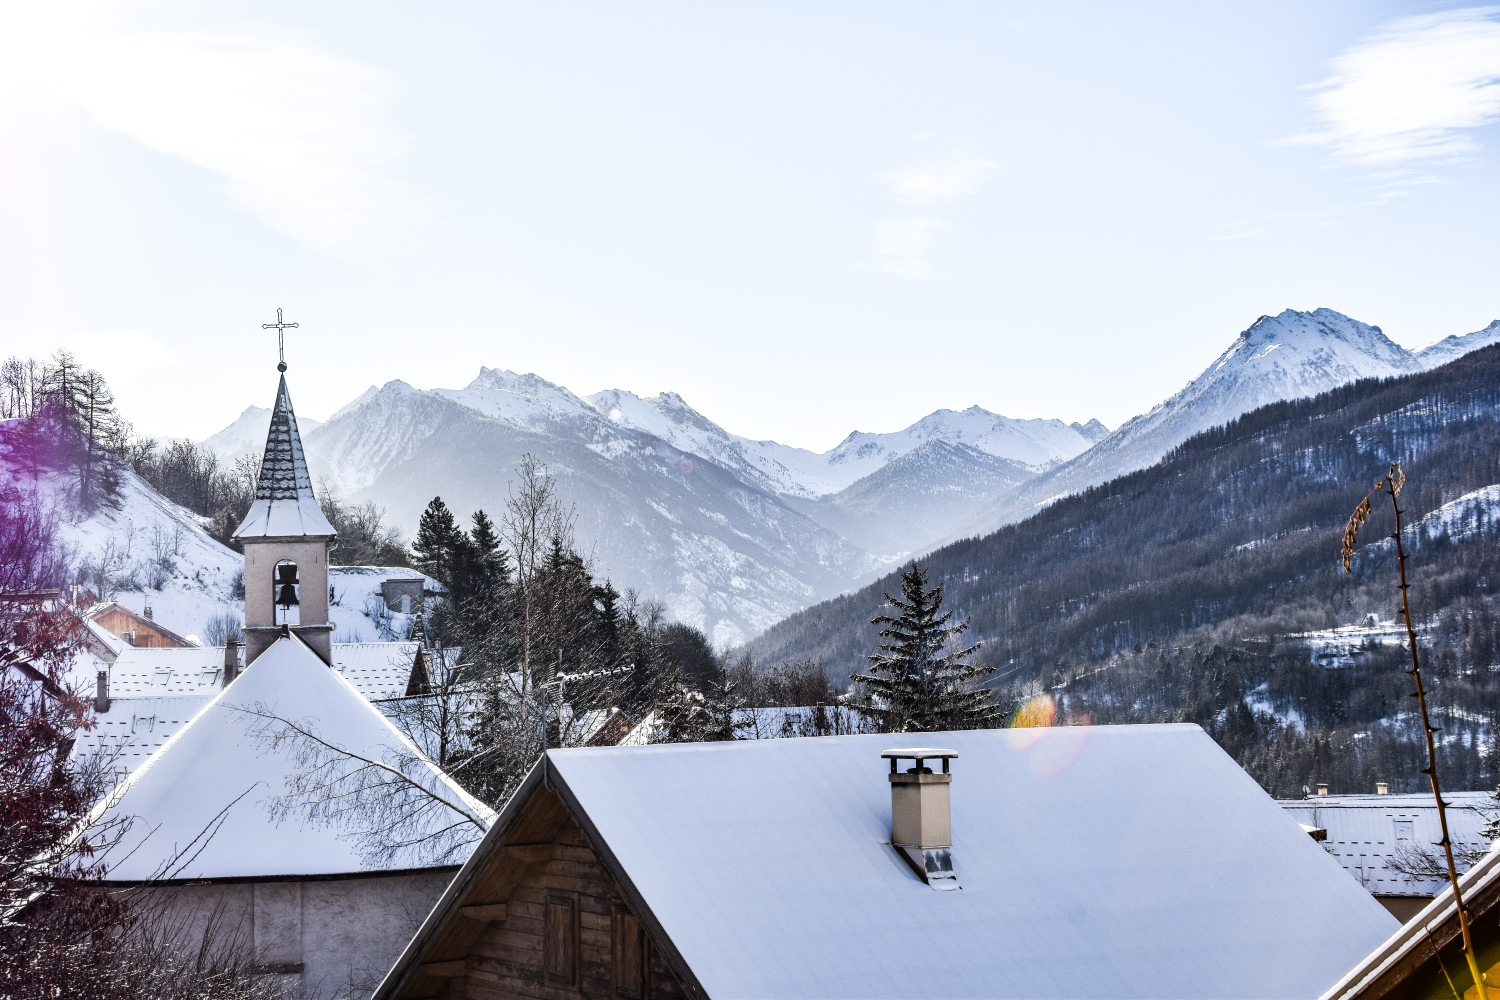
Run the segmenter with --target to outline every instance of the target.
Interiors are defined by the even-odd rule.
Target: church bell
[[[277,598],[275,604],[286,609],[299,604],[296,588],[298,581],[297,566],[288,562],[277,565],[275,576]]]

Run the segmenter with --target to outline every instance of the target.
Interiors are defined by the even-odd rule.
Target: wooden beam
[[[459,912],[463,917],[483,923],[499,922],[507,919],[507,902],[501,902],[497,903],[475,904],[461,906]]]
[[[460,978],[466,975],[466,961],[462,959],[442,961],[434,961],[423,963],[420,967],[424,974],[437,978]]]
[[[535,843],[531,844],[512,844],[504,846],[504,851],[511,857],[524,862],[533,863],[550,860],[553,849],[553,843]]]

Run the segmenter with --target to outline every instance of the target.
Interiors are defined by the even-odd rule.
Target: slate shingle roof
[[[334,537],[336,533],[323,514],[315,497],[286,381],[283,374],[280,379],[257,486],[256,499],[233,537]]]

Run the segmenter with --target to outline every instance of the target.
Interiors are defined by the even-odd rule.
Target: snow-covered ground
[[[1443,505],[1420,519],[1416,527],[1427,540],[1445,535],[1454,540],[1484,533],[1500,525],[1500,483],[1471,492]]]
[[[1405,647],[1407,640],[1405,625],[1394,621],[1381,621],[1373,614],[1367,616],[1363,623],[1340,626],[1331,629],[1292,634],[1288,637],[1300,641],[1309,651],[1312,662],[1332,669],[1353,666],[1358,656],[1373,647],[1392,646]]]

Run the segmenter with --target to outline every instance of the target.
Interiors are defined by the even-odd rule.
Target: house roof
[[[1388,937],[1321,995],[1321,1000],[1345,1000],[1393,995],[1404,985],[1408,988],[1397,995],[1420,995],[1421,978],[1433,976],[1432,959],[1446,953],[1450,966],[1441,969],[1452,993],[1461,991],[1464,996],[1475,995],[1463,958],[1452,953],[1462,945],[1451,886],[1446,886],[1429,904]],[[1492,851],[1459,879],[1465,906],[1470,915],[1485,981],[1493,984],[1496,949],[1492,919],[1486,919],[1500,904],[1500,852]],[[1457,980],[1458,990],[1452,990],[1451,981]]]
[[[280,379],[257,486],[256,498],[233,537],[239,539],[263,537],[289,537],[334,538],[336,532],[323,514],[314,494],[284,373]]]
[[[1311,996],[1325,989],[1396,927],[1393,917],[1353,881],[1196,725],[1152,725],[922,734],[959,754],[952,786],[953,861],[962,891],[934,892],[890,847],[890,792],[881,751],[902,743],[900,736],[876,735],[551,751],[504,811],[376,995],[394,998],[463,903],[464,891],[496,857],[530,797],[548,788],[562,800],[692,991],[715,997],[1080,997]]]
[[[196,645],[159,623],[136,612],[120,603],[111,601],[95,605],[87,613],[87,618],[97,624],[97,619],[108,613],[115,613],[125,616],[137,625],[160,634],[164,638],[178,644],[178,648],[189,647]]]
[[[466,829],[482,826],[493,815],[426,760],[369,701],[298,639],[287,635],[275,642],[94,810],[101,829],[118,820],[129,824],[104,857],[110,881],[135,882],[155,878],[191,879],[316,876],[446,866],[467,855],[467,847],[435,855],[444,842],[422,838],[455,822]],[[382,814],[311,814],[302,800],[278,815],[277,800],[293,791],[293,780],[328,757],[319,746],[337,748],[332,776],[348,774],[359,766],[348,754],[401,770],[410,782],[384,786],[403,800],[413,794],[427,806],[406,833],[417,845],[381,854],[377,829],[387,818]],[[294,723],[317,739],[299,738],[278,743],[269,738],[287,722]]]
[[[406,696],[418,647],[416,642],[363,642],[333,644],[332,655],[334,667],[349,680],[363,695],[372,700],[382,700]]]
[[[1413,856],[1437,843],[1442,837],[1436,807],[1430,792],[1417,794],[1317,796],[1298,800],[1281,800],[1280,805],[1297,821],[1328,831],[1323,846],[1367,891],[1380,896],[1432,897],[1447,885],[1446,878],[1414,875],[1405,870],[1419,866],[1422,858]],[[1455,845],[1486,850],[1489,839],[1480,831],[1490,817],[1500,815],[1500,802],[1487,792],[1445,792],[1449,835]]]

